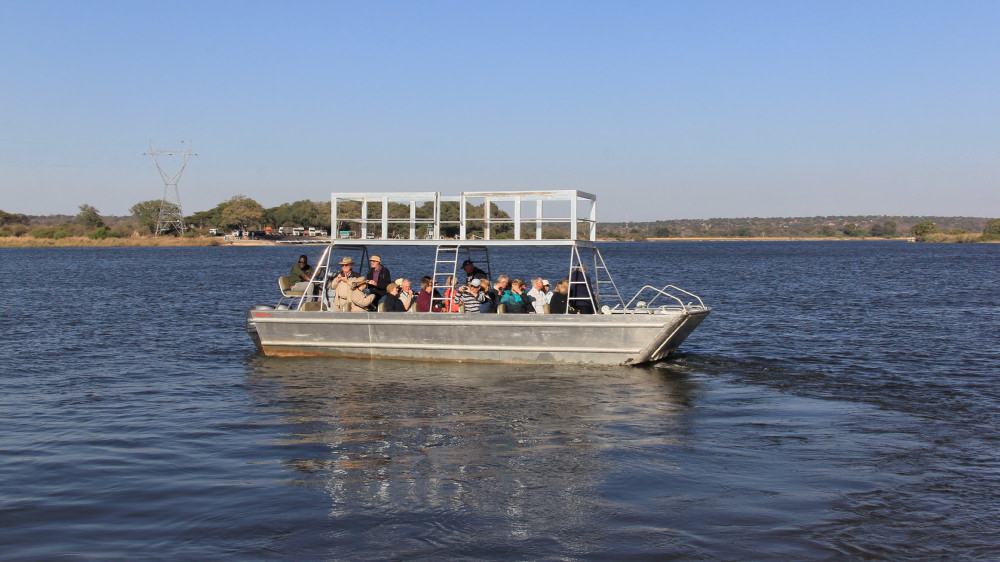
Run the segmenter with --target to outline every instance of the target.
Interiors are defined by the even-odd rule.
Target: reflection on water
[[[695,388],[682,377],[665,375],[663,370],[613,368],[566,371],[566,367],[520,368],[498,365],[469,365],[315,359],[278,359],[258,357],[253,361],[251,378],[264,408],[283,417],[286,429],[279,444],[288,450],[287,465],[296,472],[295,484],[323,488],[330,497],[330,518],[356,521],[358,517],[393,520],[392,527],[430,524],[450,530],[456,540],[474,527],[498,549],[511,540],[548,536],[583,549],[594,538],[577,536],[580,530],[595,529],[599,522],[590,519],[601,510],[599,488],[619,468],[614,453],[625,449],[676,445],[684,439],[684,416]],[[398,536],[414,538],[412,531]]]

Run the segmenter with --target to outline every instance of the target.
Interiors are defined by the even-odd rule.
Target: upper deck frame
[[[445,196],[438,192],[356,192],[331,194],[331,240],[333,244],[426,245],[449,244],[487,246],[536,245],[575,245],[579,242],[596,242],[596,196],[579,190],[552,190],[548,191],[513,191],[463,192],[456,196]],[[494,203],[513,204],[513,216],[498,217],[489,211]],[[442,213],[443,203],[458,203],[458,219],[444,220]],[[568,225],[568,235],[554,238],[550,229],[543,238],[543,226]],[[511,237],[493,238],[493,227],[506,225],[512,228]],[[482,226],[483,237],[473,237],[469,227],[473,222]],[[370,204],[380,204],[380,218],[369,217]],[[444,236],[444,229],[454,230],[457,226],[458,232],[456,236]],[[408,208],[408,217],[399,217],[400,211]],[[345,224],[358,229],[341,230],[339,226]],[[431,218],[427,216],[427,203],[431,203]],[[422,211],[423,216],[418,217],[418,208]],[[472,212],[481,209],[483,214]],[[370,232],[373,225],[377,232]]]

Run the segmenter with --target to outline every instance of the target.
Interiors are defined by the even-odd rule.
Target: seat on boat
[[[543,305],[543,313],[546,314],[550,314],[550,304],[546,303],[548,304]]]
[[[278,280],[282,295],[287,298],[295,298],[303,296],[305,290],[294,290],[295,280],[290,276],[280,276]]]
[[[282,297],[279,301],[278,306],[280,307],[284,305],[287,308],[291,308],[295,300],[303,298],[305,291],[303,290],[294,290],[295,280],[290,276],[280,276],[278,282]],[[287,299],[287,304],[284,303]]]
[[[497,313],[503,314],[502,313],[507,313],[507,308],[506,304],[499,304],[497,308]]]
[[[321,306],[320,302],[314,301],[309,301],[302,304],[301,309],[303,311],[321,311]]]
[[[386,312],[386,306],[384,300],[381,302],[379,302],[377,309],[378,312]]]

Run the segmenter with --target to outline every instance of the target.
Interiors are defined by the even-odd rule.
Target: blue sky
[[[877,214],[1000,216],[1000,2],[841,1],[593,2],[68,2],[0,0],[0,210],[27,214],[74,213],[86,202],[106,214],[126,214],[132,203],[161,197],[164,185],[147,153],[150,139],[159,149],[178,148],[189,138],[196,153],[178,183],[186,214],[210,208],[236,194],[246,194],[268,207],[301,199],[328,200],[330,191],[579,189],[597,194],[600,220]],[[168,171],[180,161],[164,159]]]

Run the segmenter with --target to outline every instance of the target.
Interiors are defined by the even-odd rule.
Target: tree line
[[[891,238],[912,237],[919,241],[967,241],[992,240],[1000,220],[969,217],[859,216],[818,216],[814,217],[681,219],[633,223],[602,223],[598,232],[600,237],[633,240],[643,240],[653,238]]]
[[[0,211],[0,236],[30,236],[38,238],[63,238],[71,236],[86,236],[93,238],[123,237],[155,234],[160,214],[177,215],[177,205],[160,199],[137,202],[130,209],[131,215],[124,217],[102,217],[98,210],[89,204],[80,205],[77,216],[58,215],[47,217],[32,217]],[[328,228],[331,223],[330,203],[303,200],[268,208],[241,193],[207,210],[185,216],[186,236],[208,235],[210,229],[250,231],[281,227]],[[345,202],[338,207],[338,228],[342,230],[356,230],[361,213],[360,202]],[[441,204],[441,220],[452,223],[443,227],[443,235],[454,236],[459,233],[459,202],[446,202]],[[382,211],[380,201],[367,204],[367,218],[370,222],[368,234],[380,236]],[[396,219],[409,219],[410,206],[389,202],[388,217]],[[500,238],[513,236],[510,224],[491,224],[491,236]],[[433,219],[433,202],[427,202],[414,210],[418,219]],[[484,236],[485,220],[468,220],[467,232]],[[467,217],[485,218],[483,205],[476,206],[467,204]],[[509,219],[509,215],[491,203],[490,218]],[[428,226],[422,225],[418,230],[418,235],[423,236]]]
[[[957,241],[964,242],[1000,240],[1000,220],[968,217],[897,217],[853,216],[842,217],[742,218],[681,219],[631,223],[603,223],[599,225],[598,236],[603,239],[644,240],[651,238],[748,238],[773,237],[890,238],[909,236],[919,241]],[[137,202],[130,209],[131,215],[123,217],[102,216],[93,205],[82,204],[76,216],[59,215],[36,217],[0,211],[0,236],[31,236],[37,238],[63,238],[71,236],[86,236],[94,239],[154,234],[163,205],[168,213],[176,213],[176,206],[160,199]],[[331,225],[330,203],[302,200],[268,208],[241,193],[209,209],[184,217],[188,236],[206,235],[210,229],[227,230],[263,230],[265,226],[280,227],[327,228]],[[338,206],[338,230],[356,230],[361,213],[359,202],[347,202]],[[442,235],[453,236],[458,235],[459,206],[457,202],[441,203]],[[513,234],[511,225],[502,221],[510,216],[493,203],[489,213],[490,219],[501,219],[500,223],[491,223],[490,237],[496,239],[511,238]],[[467,235],[485,235],[484,207],[467,204]],[[367,205],[368,234],[380,236],[381,203],[375,202]],[[387,216],[397,219],[409,219],[409,206],[390,202]],[[566,237],[569,226],[564,225],[546,225],[543,229],[543,238]],[[427,202],[415,209],[417,219],[433,218],[433,202]],[[427,227],[419,226],[416,235],[423,236]],[[390,236],[397,234],[406,236],[409,232],[389,232]]]

